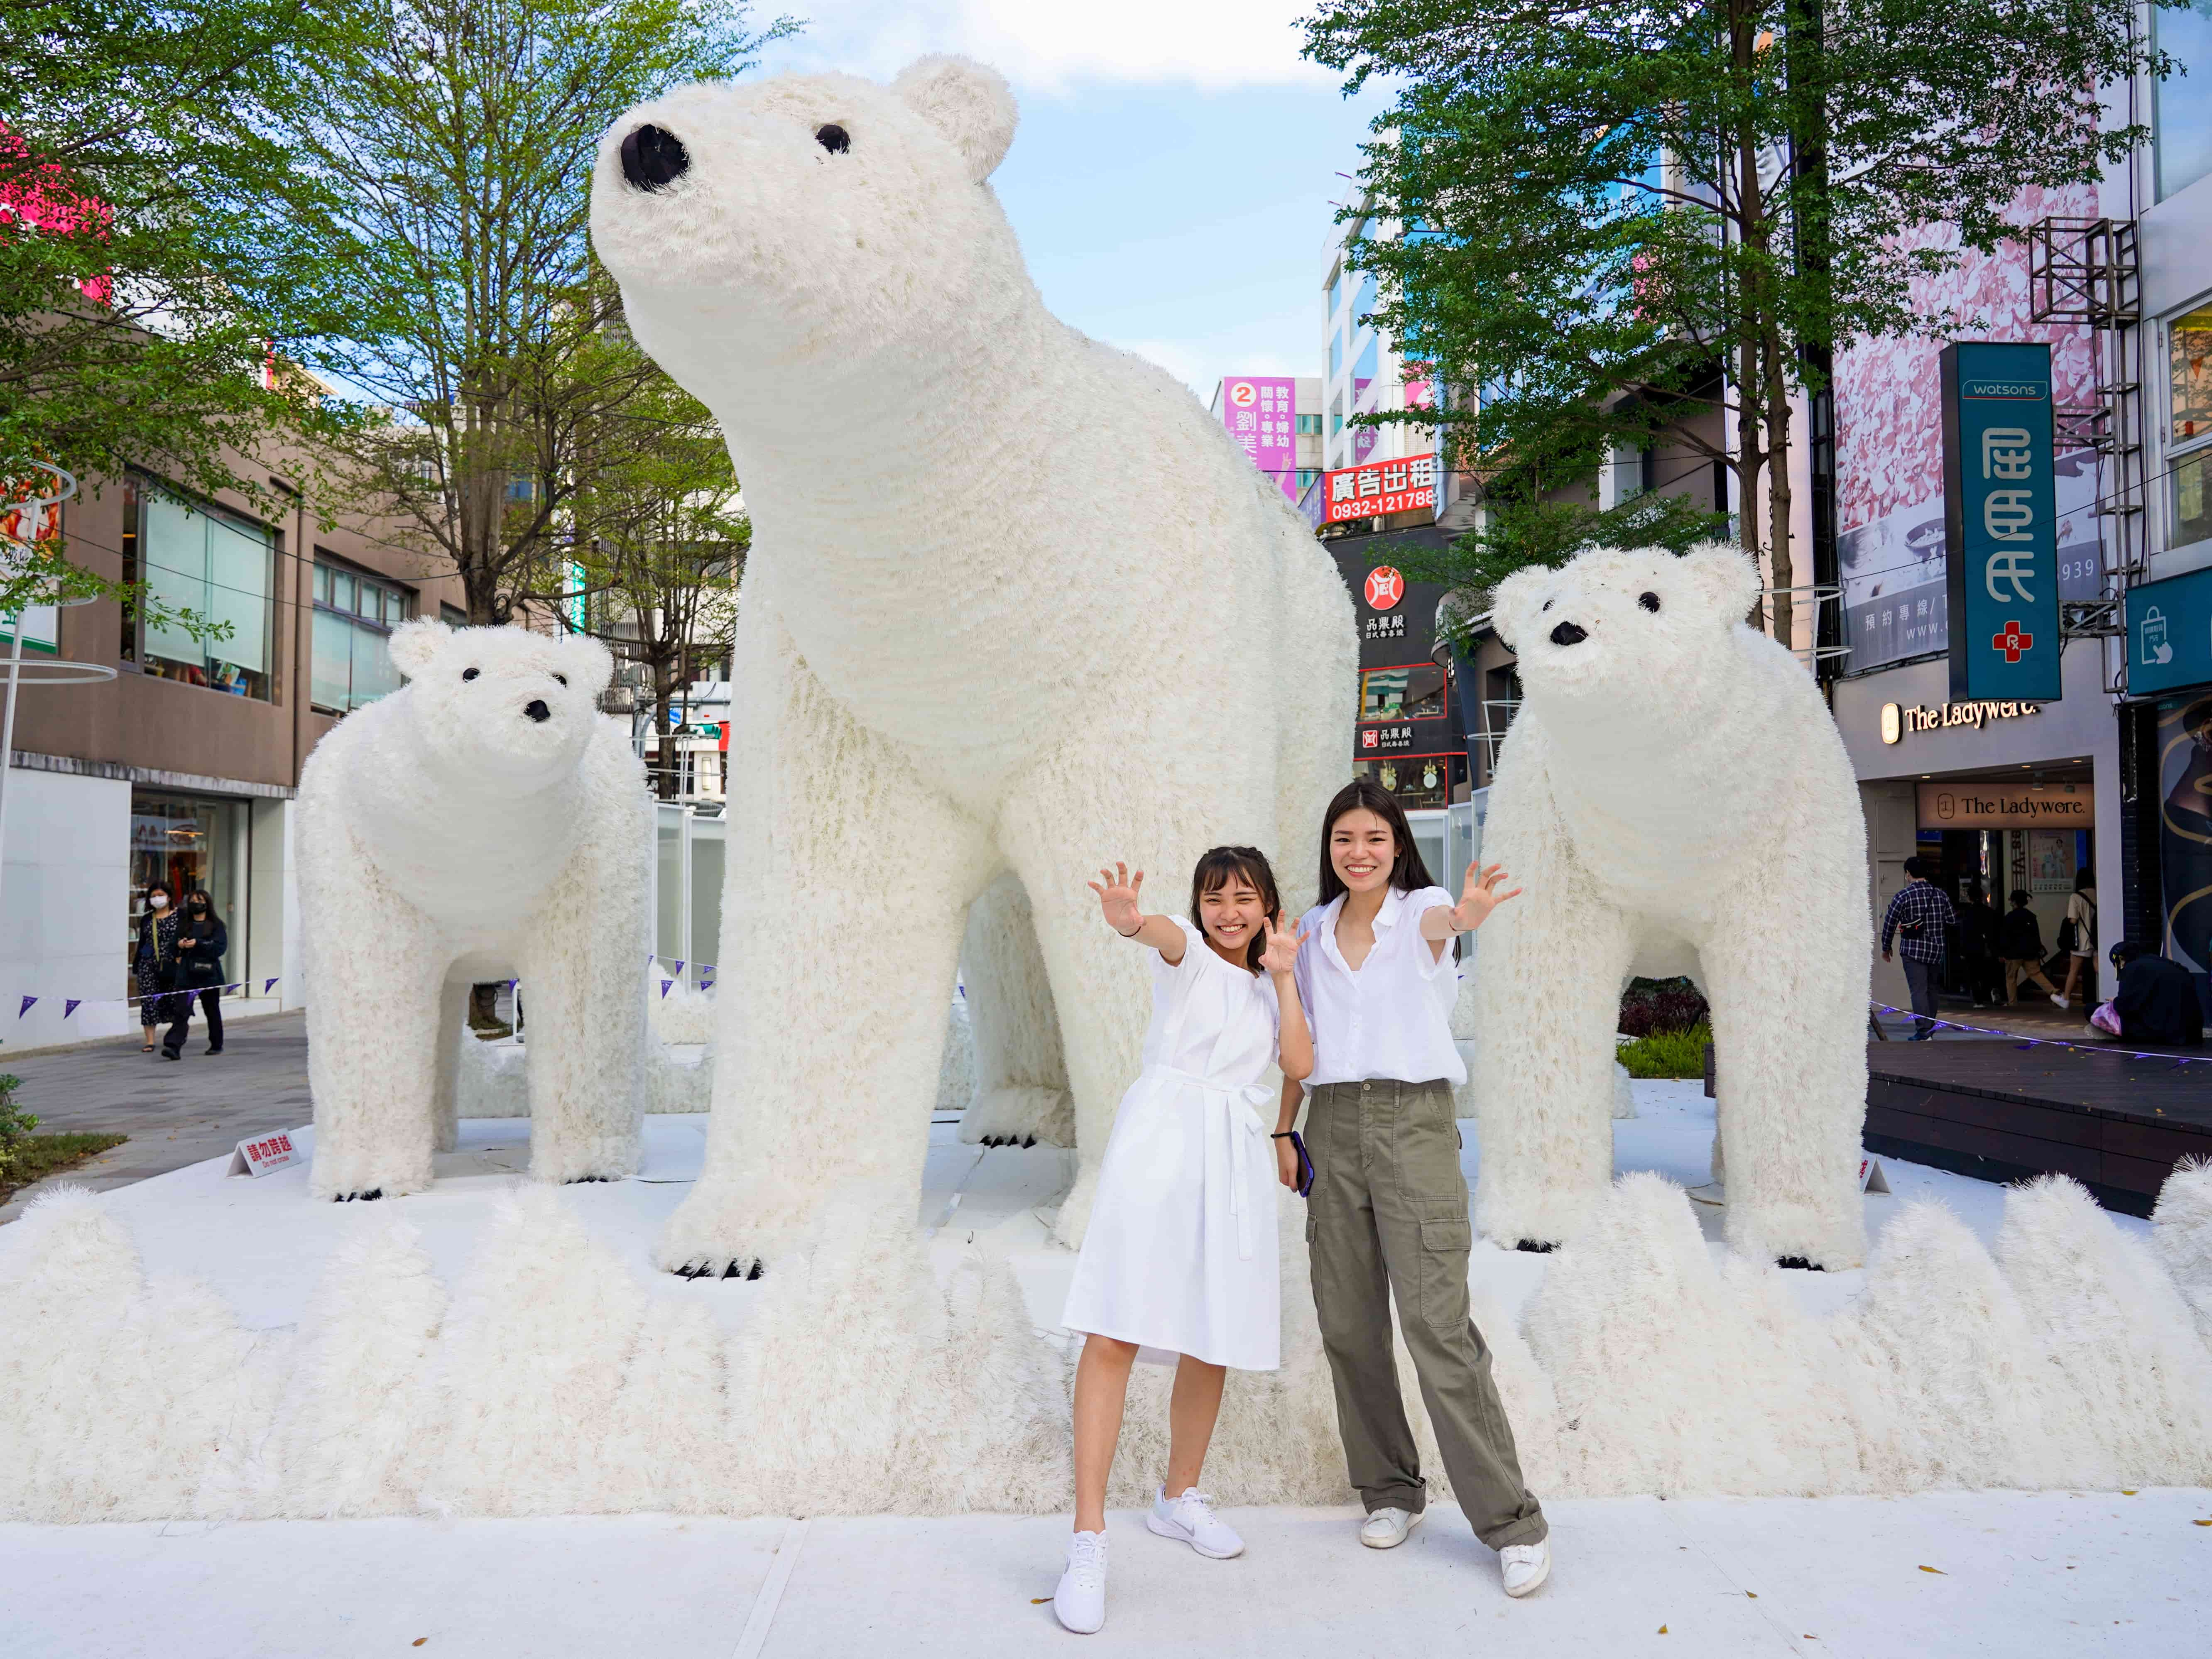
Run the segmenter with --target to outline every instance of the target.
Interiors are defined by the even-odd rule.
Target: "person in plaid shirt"
[[[1909,878],[1907,885],[1893,897],[1885,916],[1881,933],[1882,959],[1891,961],[1893,940],[1901,932],[1903,963],[1917,1022],[1911,1041],[1932,1038],[1936,1008],[1935,981],[1946,957],[1947,930],[1957,925],[1957,918],[1948,896],[1927,879],[1933,871],[1928,860],[1914,856],[1903,866]]]

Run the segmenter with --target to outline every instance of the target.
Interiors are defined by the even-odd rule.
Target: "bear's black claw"
[[[1520,1251],[1540,1254],[1550,1254],[1557,1248],[1554,1242],[1524,1238],[1516,1242],[1515,1248]]]
[[[1776,1264],[1779,1268],[1814,1271],[1826,1271],[1824,1267],[1802,1256],[1793,1255],[1778,1258]]]
[[[744,1276],[749,1280],[757,1280],[763,1275],[763,1263],[756,1260],[751,1265],[750,1270]]]

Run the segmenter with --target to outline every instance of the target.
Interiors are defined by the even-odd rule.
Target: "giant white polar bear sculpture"
[[[391,657],[410,684],[339,720],[304,763],[299,791],[299,884],[308,999],[309,1075],[316,1128],[311,1189],[319,1198],[390,1197],[428,1188],[433,1152],[453,1146],[457,1054],[470,983],[519,975],[526,984],[533,1176],[551,1182],[617,1178],[639,1167],[646,1054],[645,978],[652,839],[643,770],[620,725],[596,710],[612,663],[598,642],[509,628],[453,629],[425,620],[404,624],[391,636]]]
[[[914,1204],[966,912],[1005,872],[1019,881],[1035,924],[968,975],[979,1059],[1006,1057],[1006,1084],[1050,1095],[1057,1058],[1049,1042],[1009,1042],[988,1026],[1004,1006],[1055,1008],[1081,1156],[1060,1233],[1079,1238],[1115,1100],[1135,1071],[1148,999],[1141,955],[1101,927],[1083,878],[1111,856],[1142,863],[1157,908],[1176,908],[1196,854],[1217,842],[1260,844],[1296,886],[1316,864],[1319,810],[1342,775],[1356,664],[1349,596],[1310,532],[1183,387],[1152,365],[1085,337],[1047,313],[988,179],[1011,143],[1017,112],[1005,82],[974,62],[939,57],[915,63],[890,88],[838,75],[685,88],[628,113],[605,137],[592,188],[594,246],[621,283],[632,334],[718,417],[743,478],[754,527],[734,653],[729,860],[723,912],[717,1081],[706,1170],[658,1247],[666,1268],[742,1272],[797,1234],[834,1189],[858,1186],[901,1210]],[[1050,1000],[1024,994],[1042,967]]]
[[[1784,648],[1743,623],[1759,585],[1753,566],[1733,549],[1711,545],[1680,558],[1660,550],[1586,552],[1559,570],[1523,570],[1496,590],[1495,627],[1517,651],[1524,699],[1499,756],[1482,849],[1527,890],[1486,924],[1476,959],[1478,1042],[1473,1071],[1481,1150],[1474,1210],[1480,1230],[1502,1244],[1559,1243],[1583,1225],[1612,1182],[1611,1100],[1619,993],[1629,975],[1692,974],[1712,1005],[1719,1091],[1715,1178],[1726,1168],[1728,1237],[1737,1249],[1834,1269],[1858,1264],[1865,1243],[1856,1177],[1866,1092],[1866,976],[1870,944],[1863,825],[1852,766],[1813,680]]]

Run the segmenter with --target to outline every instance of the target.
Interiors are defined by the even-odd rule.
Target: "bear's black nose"
[[[632,131],[622,142],[621,159],[623,175],[629,186],[643,191],[657,191],[665,187],[689,170],[690,161],[685,147],[675,135],[653,125],[644,125]]]
[[[1563,647],[1571,646],[1580,642],[1587,638],[1587,632],[1583,628],[1571,622],[1563,622],[1552,629],[1549,638],[1553,644]]]
[[[533,700],[527,704],[523,711],[526,716],[535,722],[543,722],[550,718],[550,708],[543,700]]]

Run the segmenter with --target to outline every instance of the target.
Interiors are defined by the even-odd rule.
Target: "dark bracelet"
[[[1133,939],[1141,933],[1143,923],[1141,920],[1139,927],[1127,933],[1123,933],[1116,929],[1117,935],[1125,939]]]
[[[1279,1139],[1295,1138],[1296,1131],[1290,1132],[1278,1132],[1272,1133],[1269,1138],[1273,1139]]]

